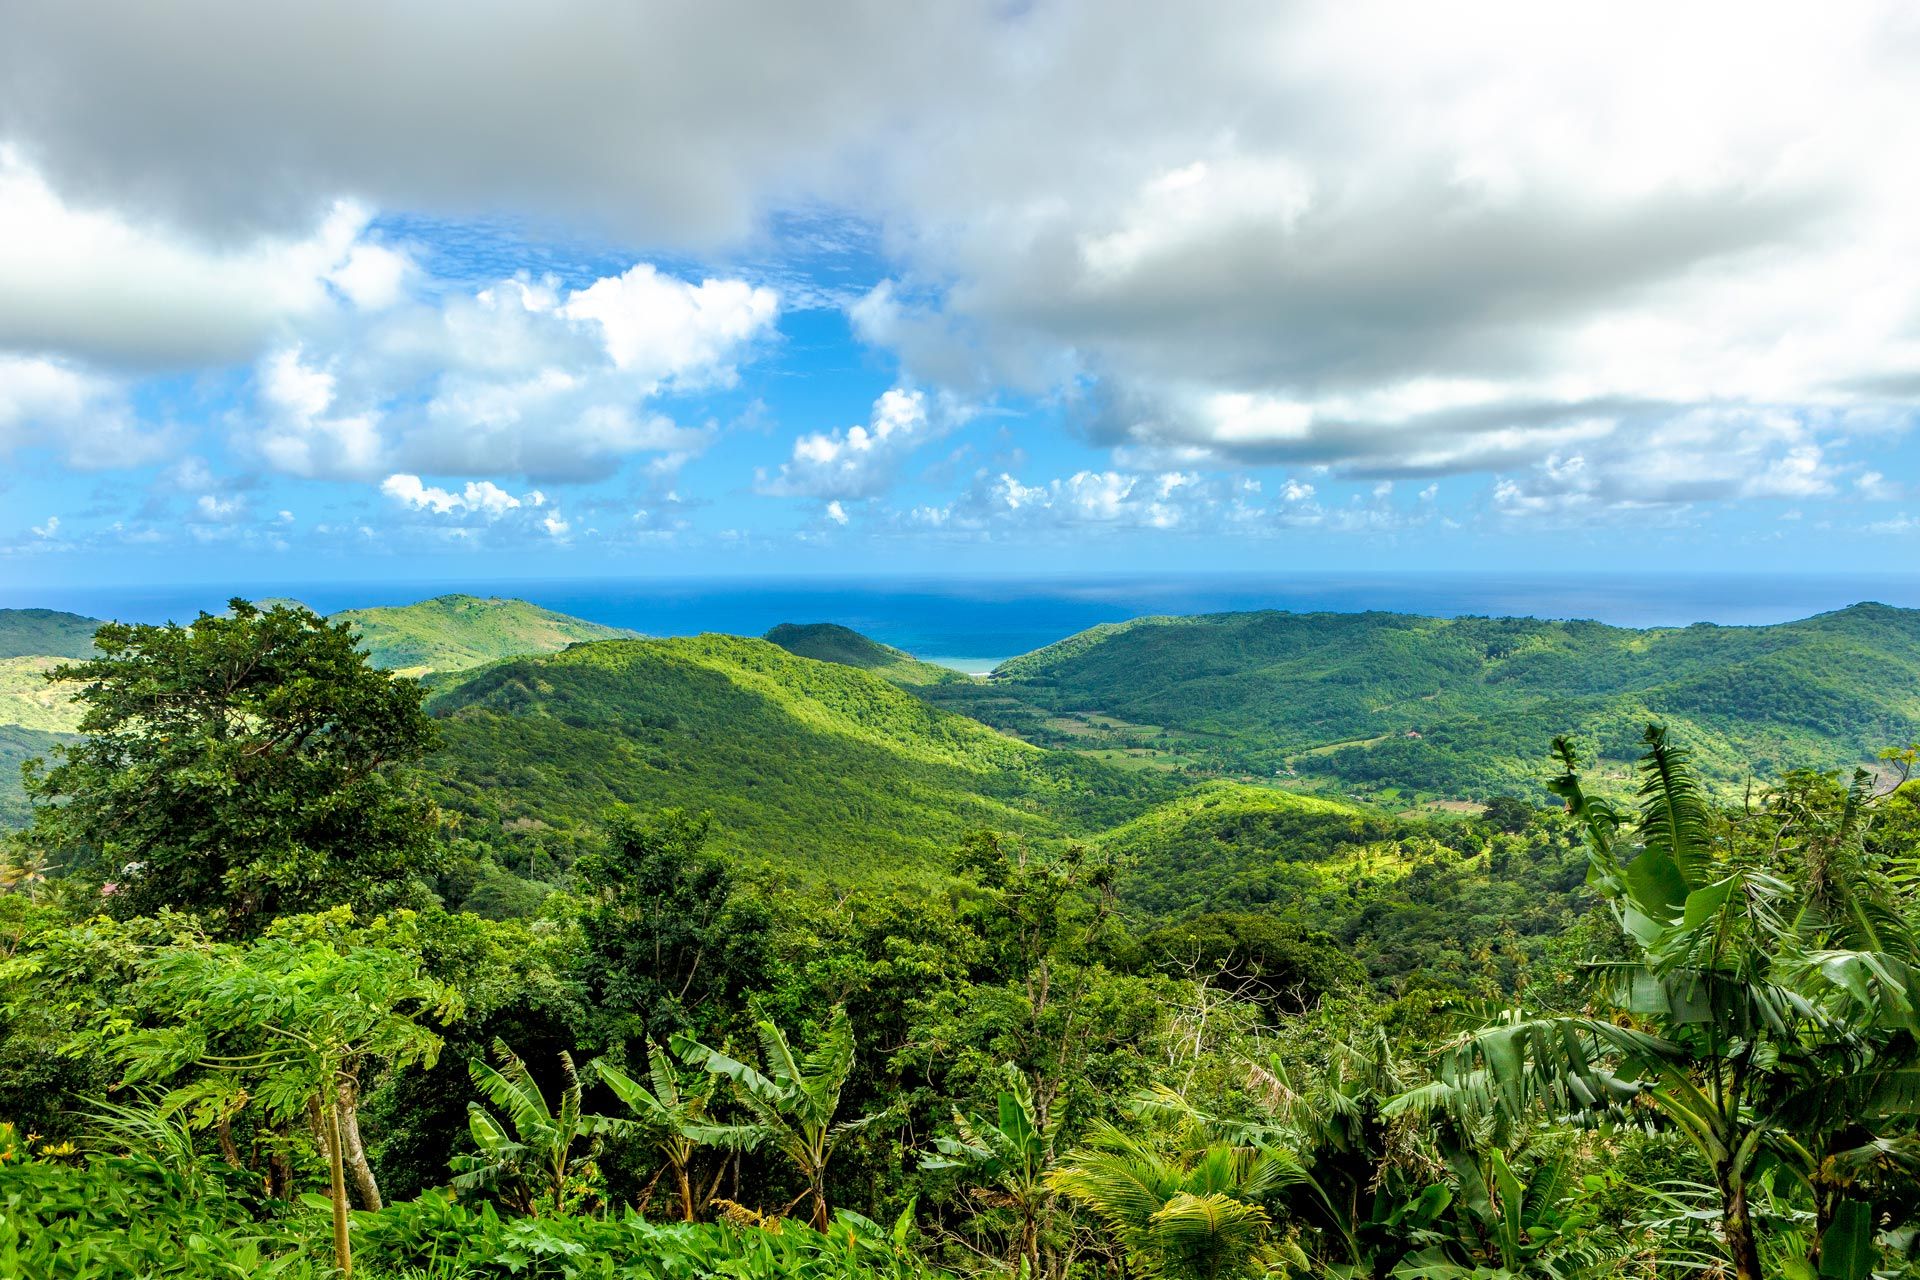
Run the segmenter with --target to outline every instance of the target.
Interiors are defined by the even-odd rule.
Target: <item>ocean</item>
[[[1303,573],[1255,575],[1193,574],[1030,579],[665,579],[312,583],[0,589],[0,607],[46,607],[129,621],[189,620],[202,610],[219,611],[229,595],[292,597],[320,611],[406,603],[450,592],[518,597],[565,613],[654,635],[681,635],[712,631],[758,636],[780,622],[836,622],[927,659],[978,671],[1096,624],[1141,616],[1267,609],[1344,612],[1378,610],[1441,616],[1480,615],[1594,619],[1626,627],[1669,626],[1703,622],[1743,626],[1788,621],[1865,600],[1920,608],[1920,576],[1590,575]]]

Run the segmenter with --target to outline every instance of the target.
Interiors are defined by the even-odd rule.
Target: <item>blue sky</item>
[[[571,0],[542,15],[348,2],[296,16],[205,0],[165,13],[129,2],[113,21],[41,6],[0,29],[0,589],[87,583],[1304,569],[1849,569],[1902,565],[1920,518],[1920,230],[1916,230],[1920,26],[1898,7],[1848,6],[1814,19],[1703,5],[1678,24],[1656,6],[1478,8],[1472,21],[1413,6],[1219,6],[1179,20],[1162,5],[831,6],[808,15],[749,3],[671,9]]]

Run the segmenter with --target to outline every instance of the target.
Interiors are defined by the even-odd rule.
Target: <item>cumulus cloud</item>
[[[336,292],[362,307],[386,306],[397,298],[413,267],[404,252],[363,239],[370,214],[353,202],[335,202],[295,233],[250,235],[234,243],[218,244],[141,221],[117,209],[69,203],[0,138],[0,348],[79,359],[98,365],[146,368],[246,361],[283,323],[326,307]]]
[[[889,489],[906,461],[919,447],[945,433],[949,425],[930,412],[927,397],[921,391],[893,388],[876,400],[868,423],[839,430],[804,434],[793,442],[791,458],[774,474],[759,475],[759,491],[772,495],[847,500],[875,497]]]
[[[662,274],[643,262],[620,276],[604,278],[573,294],[558,312],[567,319],[592,321],[600,327],[607,354],[620,371],[655,385],[668,378],[687,378],[690,373],[725,371],[734,350],[772,325],[779,306],[774,291],[739,280],[707,280],[696,287]]]
[[[604,476],[631,454],[689,457],[704,448],[708,435],[640,407],[661,391],[724,384],[736,377],[734,363],[772,326],[779,304],[772,291],[735,280],[682,281],[642,264],[567,293],[552,279],[514,278],[479,290],[393,304],[382,312],[273,351],[259,363],[255,380],[261,415],[238,423],[242,442],[276,470],[302,476],[368,478],[400,468],[442,474],[520,474],[538,479],[579,480]]]
[[[12,355],[0,350],[0,459],[24,447],[43,447],[76,466],[89,469],[143,466],[171,449],[170,432],[139,425],[127,401],[125,386],[120,381],[44,357]]]
[[[536,489],[523,497],[516,497],[489,481],[470,482],[459,492],[426,485],[418,475],[396,473],[386,478],[381,485],[381,492],[410,508],[441,514],[474,514],[486,519],[497,519],[511,511],[526,507],[538,508],[545,506],[545,495]]]
[[[429,523],[420,530],[454,541],[505,542],[536,535],[555,542],[566,542],[572,525],[543,492],[537,489],[516,495],[488,480],[471,481],[458,490],[427,484],[419,475],[395,472],[381,483],[380,491],[402,509],[424,516]]]
[[[688,285],[639,268],[564,298],[538,282],[428,308],[409,302],[408,265],[352,219],[362,206],[459,216],[507,209],[672,248],[750,244],[775,211],[821,207],[873,228],[890,278],[848,308],[856,334],[900,358],[908,381],[978,399],[1000,387],[1056,396],[1121,475],[1149,457],[1181,470],[1276,464],[1375,480],[1472,473],[1501,478],[1514,511],[1824,496],[1854,482],[1844,445],[1860,432],[1902,430],[1919,403],[1920,171],[1903,159],[1920,149],[1920,15],[1889,0],[1825,6],[1485,3],[1468,11],[1367,0],[1320,7],[1234,0],[1193,10],[1136,0],[786,10],[740,0],[683,8],[567,0],[540,10],[349,0],[287,14],[229,0],[108,3],[22,7],[0,43],[0,135],[35,181],[20,206],[110,223],[99,244],[149,237],[138,257],[205,267],[201,292],[218,299],[240,263],[261,263],[257,297],[181,311],[171,283],[149,313],[202,317],[176,327],[182,348],[237,350],[267,317],[304,316],[318,295],[391,316],[361,345],[301,326],[301,368],[336,379],[323,409],[310,394],[268,428],[261,455],[302,474],[593,474],[679,430],[634,409],[634,388],[725,368],[767,307],[740,281]],[[174,359],[150,325],[117,337],[83,312],[111,276],[143,279],[125,254],[91,276],[70,252],[49,286],[13,255],[31,293],[15,349]],[[762,489],[846,502],[884,489],[897,446],[852,448],[854,429],[815,434]]]

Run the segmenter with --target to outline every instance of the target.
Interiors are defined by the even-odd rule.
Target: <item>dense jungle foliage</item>
[[[1631,774],[1589,772],[1576,737],[1536,746],[1547,804],[1505,795],[1458,816],[1405,816],[1243,783],[1113,767],[1007,738],[860,671],[736,637],[605,641],[487,666],[428,691],[371,663],[350,624],[239,602],[188,627],[103,627],[98,651],[61,669],[85,731],[29,774],[30,823],[7,843],[0,890],[0,1274],[29,1276],[704,1277],[1462,1277],[1915,1276],[1920,1196],[1920,784],[1904,784],[1914,751],[1889,752],[1875,775],[1785,769],[1731,800],[1705,787],[1681,734],[1643,722]]]
[[[954,686],[933,691],[944,703],[1049,746],[1103,745],[1262,777],[1293,776],[1359,789],[1486,797],[1503,791],[1539,795],[1538,744],[1572,728],[1605,771],[1625,780],[1646,722],[1657,717],[1686,738],[1709,781],[1730,784],[1799,767],[1852,769],[1891,741],[1906,741],[1920,722],[1920,612],[1866,603],[1806,620],[1769,627],[1694,626],[1634,631],[1593,622],[1267,612],[1147,619],[1093,629],[1001,665],[989,686]]]

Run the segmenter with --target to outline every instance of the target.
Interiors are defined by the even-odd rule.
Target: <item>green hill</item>
[[[445,807],[462,817],[462,833],[500,850],[510,865],[540,871],[543,854],[562,859],[614,804],[711,809],[732,855],[816,882],[842,884],[922,878],[970,831],[988,826],[1044,838],[1085,835],[1131,816],[1170,791],[1166,784],[1113,771],[1070,754],[1046,751],[933,707],[868,671],[800,657],[766,641],[708,634],[687,639],[606,641],[490,666],[435,693],[428,707],[442,722],[444,746],[432,766]]]
[[[70,733],[78,729],[80,713],[68,696],[67,687],[49,685],[45,674],[65,662],[62,657],[24,656],[0,659],[0,725],[13,725],[35,730]]]
[[[882,644],[846,627],[829,623],[799,624],[785,623],[772,628],[764,635],[766,640],[796,655],[866,670],[901,686],[918,687],[968,682],[969,677],[952,669],[921,661],[898,649]]]
[[[557,651],[573,643],[631,636],[636,633],[571,617],[519,600],[454,594],[402,606],[347,610],[331,615],[332,620],[351,622],[362,636],[362,644],[377,665],[415,675],[468,669],[505,658]]]
[[[1341,787],[1466,796],[1539,786],[1551,737],[1570,730],[1616,770],[1635,756],[1639,731],[1649,718],[1669,722],[1712,780],[1733,784],[1750,765],[1765,773],[1797,765],[1848,768],[1920,733],[1920,611],[1865,604],[1801,621],[1768,627],[1696,626],[1640,630],[1577,621],[1264,612],[1145,619],[1093,629],[1000,666],[987,687],[933,690],[936,699],[1046,745],[1122,749],[1246,775],[1292,775]]]
[[[102,624],[100,620],[66,612],[37,608],[24,609],[0,609],[0,659],[33,656],[76,658],[93,656],[93,634]]]

